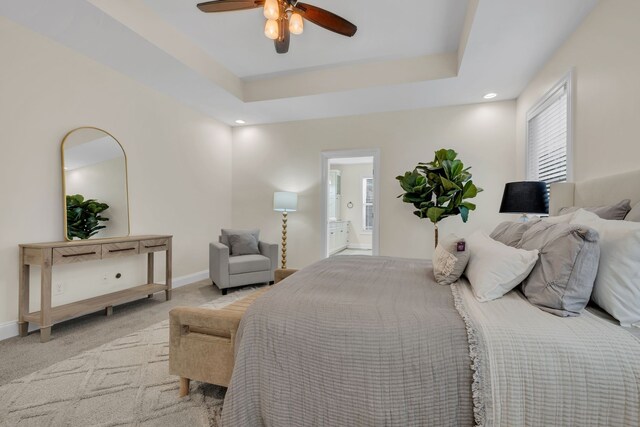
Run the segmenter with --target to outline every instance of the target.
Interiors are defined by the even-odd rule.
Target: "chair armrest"
[[[264,256],[268,257],[271,261],[271,271],[274,272],[278,265],[278,245],[276,244],[259,241],[259,247],[260,253]]]
[[[216,242],[211,242],[209,250],[209,258],[210,278],[220,289],[229,288],[229,248],[224,244]]]

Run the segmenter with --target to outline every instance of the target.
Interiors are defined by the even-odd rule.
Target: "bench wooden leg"
[[[180,377],[180,384],[179,397],[184,397],[188,395],[189,395],[190,379],[188,378]]]

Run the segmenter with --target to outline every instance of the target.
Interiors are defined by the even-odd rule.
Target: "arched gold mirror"
[[[129,217],[127,171],[126,155],[122,146],[112,135],[101,129],[90,127],[82,127],[69,132],[62,141],[62,166],[64,209],[64,234],[66,240],[78,240],[124,237],[130,234]]]

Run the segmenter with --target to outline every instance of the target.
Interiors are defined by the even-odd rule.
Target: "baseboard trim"
[[[199,272],[174,278],[172,282],[172,289],[180,288],[180,287],[206,279],[209,277],[209,270]],[[0,341],[15,337],[19,335],[18,322],[17,320],[13,321],[7,322],[0,324]],[[29,332],[39,330],[38,326],[30,323],[29,328]]]
[[[373,247],[369,244],[353,244],[351,243],[348,245],[348,249],[356,249],[371,250],[372,248]]]
[[[172,281],[172,289],[180,288],[180,287],[194,283],[209,278],[209,270],[205,270],[199,272],[175,278]]]

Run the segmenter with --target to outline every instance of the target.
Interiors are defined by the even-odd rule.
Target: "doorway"
[[[347,150],[326,152],[322,153],[322,240],[323,257],[343,255],[379,255],[379,187],[378,183],[379,149],[364,149],[362,150]]]

